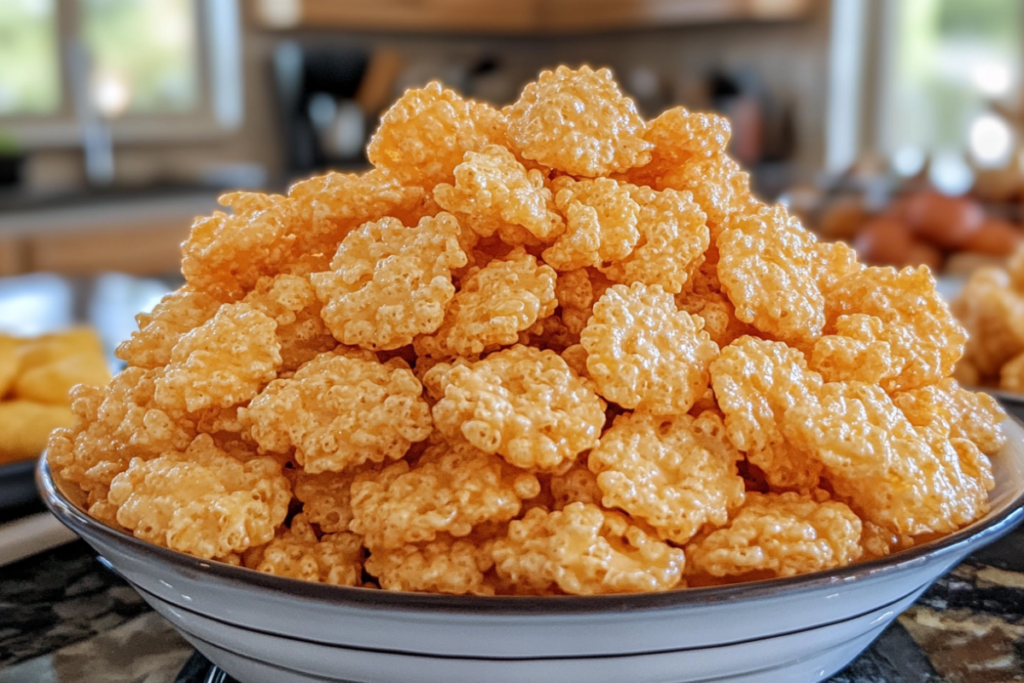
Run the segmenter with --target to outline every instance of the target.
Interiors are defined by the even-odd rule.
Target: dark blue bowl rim
[[[828,588],[897,573],[945,557],[964,556],[997,540],[1024,521],[1024,489],[1000,511],[951,534],[889,556],[830,570],[791,577],[720,586],[676,589],[666,592],[584,596],[517,597],[513,596],[465,596],[403,592],[328,585],[275,576],[245,568],[202,559],[155,545],[105,525],[68,500],[56,486],[44,453],[36,471],[36,481],[45,505],[65,525],[87,541],[97,538],[120,547],[125,554],[137,554],[170,565],[190,577],[250,590],[259,589],[299,599],[355,608],[462,614],[523,615],[559,615],[656,610],[792,595],[810,590]],[[1024,430],[1024,424],[1012,417],[1018,430]]]

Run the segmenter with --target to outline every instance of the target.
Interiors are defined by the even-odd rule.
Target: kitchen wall
[[[275,46],[282,40],[294,40],[303,45],[389,47],[399,51],[409,66],[395,87],[416,85],[436,76],[457,87],[469,67],[486,57],[501,65],[500,74],[474,80],[475,96],[508,101],[515,97],[521,84],[533,78],[539,69],[563,63],[611,66],[627,89],[650,88],[653,74],[658,103],[681,103],[697,108],[709,106],[706,82],[711,71],[752,74],[774,102],[790,109],[794,142],[786,180],[808,180],[822,164],[828,70],[829,2],[820,0],[809,18],[800,21],[773,23],[749,22],[636,31],[581,37],[576,36],[532,38],[395,35],[307,31],[277,32],[257,28],[249,17],[243,40],[246,112],[245,121],[240,130],[190,144],[135,145],[120,147],[116,152],[118,182],[134,184],[198,177],[212,166],[233,163],[254,163],[266,168],[272,181],[283,182],[279,128],[275,110],[270,63]],[[27,177],[33,186],[83,185],[80,151],[66,149],[35,152],[29,160]]]

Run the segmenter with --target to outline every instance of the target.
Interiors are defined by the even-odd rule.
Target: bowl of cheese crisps
[[[767,206],[751,196],[747,176],[725,153],[730,128],[725,118],[676,108],[645,122],[606,70],[558,68],[525,87],[519,100],[501,111],[433,84],[406,92],[384,116],[367,150],[374,169],[361,175],[330,174],[298,183],[284,196],[234,192],[221,200],[231,211],[197,219],[183,248],[184,286],[163,300],[116,353],[128,366],[106,386],[74,389],[75,426],[54,433],[38,475],[47,502],[195,646],[234,677],[247,681],[573,681],[818,680],[843,667],[942,572],[1021,521],[1024,495],[1024,433],[989,396],[965,391],[950,377],[967,337],[937,293],[929,270],[863,267],[846,245],[819,242],[780,206]]]
[[[0,334],[0,509],[14,507],[38,499],[33,478],[34,462],[44,451],[49,434],[57,427],[70,427],[76,421],[70,409],[69,390],[78,383],[103,384],[111,378],[99,338],[91,328],[81,327],[34,337],[17,337]]]

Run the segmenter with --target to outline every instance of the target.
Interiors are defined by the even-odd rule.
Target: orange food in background
[[[48,436],[55,428],[70,426],[74,422],[69,394],[70,389],[77,384],[103,384],[111,378],[100,341],[95,332],[87,328],[77,328],[32,339],[0,336],[0,465],[38,457],[44,449]]]
[[[1008,257],[1024,240],[1024,230],[1015,224],[997,217],[986,216],[982,205],[970,198],[945,196],[936,192],[928,191],[914,193],[894,200],[887,208],[877,213],[868,212],[860,199],[848,197],[836,201],[823,212],[818,223],[818,230],[825,238],[851,242],[864,262],[880,265],[927,265],[935,271],[946,269],[958,272],[964,268],[973,269],[978,263],[985,264]]]

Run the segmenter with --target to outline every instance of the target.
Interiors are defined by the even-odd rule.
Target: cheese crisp
[[[361,175],[330,174],[296,183],[285,196],[235,192],[221,199],[228,211],[197,219],[183,252],[185,284],[139,321],[139,330],[118,349],[128,367],[107,386],[74,389],[76,426],[55,431],[48,450],[55,477],[98,519],[157,545],[283,577],[362,588],[476,595],[580,595],[668,590],[773,578],[826,570],[896,552],[966,525],[987,513],[994,455],[1005,443],[996,402],[961,388],[951,376],[967,335],[937,294],[928,269],[865,268],[846,245],[822,243],[782,206],[768,206],[751,195],[749,177],[727,153],[731,125],[724,117],[674,108],[646,122],[606,69],[562,67],[526,86],[519,100],[501,111],[434,84],[409,91],[384,115],[367,151],[374,168]],[[1024,305],[1005,277],[989,274],[970,285],[986,293],[985,306],[973,310],[978,327],[1000,331],[992,341],[970,347],[980,372],[1024,384],[1024,342],[1009,315]]]

